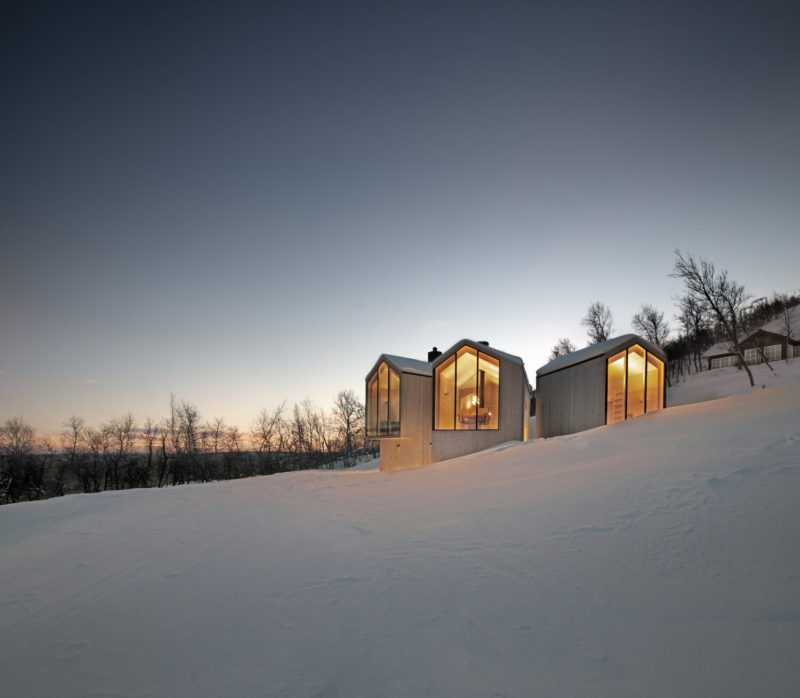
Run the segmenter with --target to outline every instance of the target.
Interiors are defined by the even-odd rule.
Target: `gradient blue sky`
[[[71,413],[95,423],[132,411],[137,420],[166,414],[170,392],[244,429],[261,408],[308,398],[327,408],[340,388],[363,392],[363,377],[382,351],[423,358],[428,350],[469,336],[522,356],[532,377],[560,336],[586,345],[580,318],[594,299],[610,305],[620,334],[642,302],[654,303],[672,317],[680,283],[670,277],[674,247],[711,258],[757,296],[800,289],[800,13],[796,2],[639,2],[333,3],[3,2],[0,19],[0,235],[0,420],[19,414],[41,431],[56,432]]]

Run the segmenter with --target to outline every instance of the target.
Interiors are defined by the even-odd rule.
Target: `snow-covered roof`
[[[785,336],[786,330],[783,314],[779,313],[768,322],[748,334],[741,334],[738,341],[742,342],[751,337],[760,331],[768,332],[776,335]],[[734,353],[730,340],[724,340],[714,344],[703,353],[703,358],[709,358]],[[800,337],[800,305],[789,309],[790,317],[790,321],[792,326],[791,339],[796,340]]]
[[[724,340],[714,344],[703,353],[703,358],[709,358],[721,355],[733,353],[730,340]]]
[[[784,317],[782,311],[761,327],[764,331],[785,336],[786,330]],[[791,338],[794,339],[800,338],[800,304],[788,310],[792,327]]]
[[[424,361],[395,355],[383,354],[384,358],[401,372],[422,375],[432,375],[431,363]]]
[[[478,351],[485,353],[498,359],[504,359],[520,365],[522,369],[524,379],[530,391],[532,390],[522,358],[495,348],[487,344],[466,338],[455,343],[432,362],[431,366],[434,368],[440,364],[461,347],[467,345]]]
[[[429,362],[396,355],[386,354],[385,353],[380,355],[376,362],[367,374],[367,380],[372,375],[382,361],[386,361],[393,369],[399,373],[406,373],[425,376],[431,376],[433,371]]]
[[[537,377],[545,375],[615,352],[633,344],[639,344],[648,351],[663,359],[666,358],[663,350],[639,336],[634,334],[625,334],[585,348],[557,358],[541,367],[536,372]]]
[[[465,338],[455,343],[432,362],[432,366],[434,367],[443,362],[449,356],[462,346],[466,345],[470,346],[478,351],[484,352],[496,358],[502,358],[524,366],[522,358],[497,349],[491,346],[469,339]]]

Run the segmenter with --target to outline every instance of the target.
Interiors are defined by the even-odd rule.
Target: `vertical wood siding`
[[[527,394],[527,386],[521,364],[500,357],[499,413],[498,430],[433,430],[432,440],[431,463],[468,454],[508,441],[524,439],[523,408],[523,396]],[[529,408],[525,407],[526,415]]]
[[[599,426],[605,425],[606,357],[602,356],[587,362],[566,368],[557,372],[538,377],[536,395],[536,437],[549,437],[572,433]]]
[[[395,470],[427,464],[431,462],[432,394],[432,377],[402,373],[400,392],[400,418],[401,434],[400,438],[382,438],[380,446],[380,470]]]

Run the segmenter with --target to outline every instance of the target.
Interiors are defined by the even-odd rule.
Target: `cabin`
[[[428,464],[478,451],[508,441],[529,439],[529,410],[531,391],[522,359],[491,347],[488,343],[462,339],[445,352],[430,351],[427,362],[383,353],[366,376],[367,436],[380,440],[380,470],[393,470]]]
[[[793,331],[787,339],[785,321],[780,315],[749,334],[741,336],[740,343],[746,364],[755,364],[762,363],[765,357],[769,362],[800,357],[800,305],[789,309],[791,326]],[[715,344],[703,353],[703,357],[708,363],[708,370],[740,365],[740,361],[729,341],[723,341]]]
[[[381,470],[389,470],[431,463],[432,393],[432,370],[430,362],[383,353],[368,374],[366,380],[366,408],[367,438],[380,440]]]
[[[538,439],[573,433],[634,418],[666,407],[665,372],[666,355],[659,347],[634,334],[626,334],[560,357],[539,368],[536,373],[536,411],[535,434]]]
[[[800,340],[787,340],[787,337],[761,329],[740,340],[740,345],[743,351],[745,362],[752,365],[762,363],[765,359],[769,362],[800,356]],[[724,341],[715,344],[703,353],[703,358],[708,361],[708,370],[733,366],[739,366],[740,361],[730,342]]]

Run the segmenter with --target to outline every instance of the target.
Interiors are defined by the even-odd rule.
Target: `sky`
[[[612,308],[616,335],[630,331],[630,317],[645,302],[673,317],[681,282],[670,277],[675,249],[709,258],[757,297],[800,290],[800,50],[797,3],[471,2],[336,3],[11,2],[0,3],[0,265],[0,421],[19,415],[41,432],[55,433],[73,413],[93,425],[131,412],[139,422],[167,414],[170,393],[195,404],[205,418],[221,417],[245,430],[260,409],[307,399],[326,410],[343,388],[363,394],[365,376],[382,352],[424,359],[432,345],[442,349],[467,336],[523,357],[531,380],[560,336],[582,348],[588,340],[579,319],[596,299]]]

